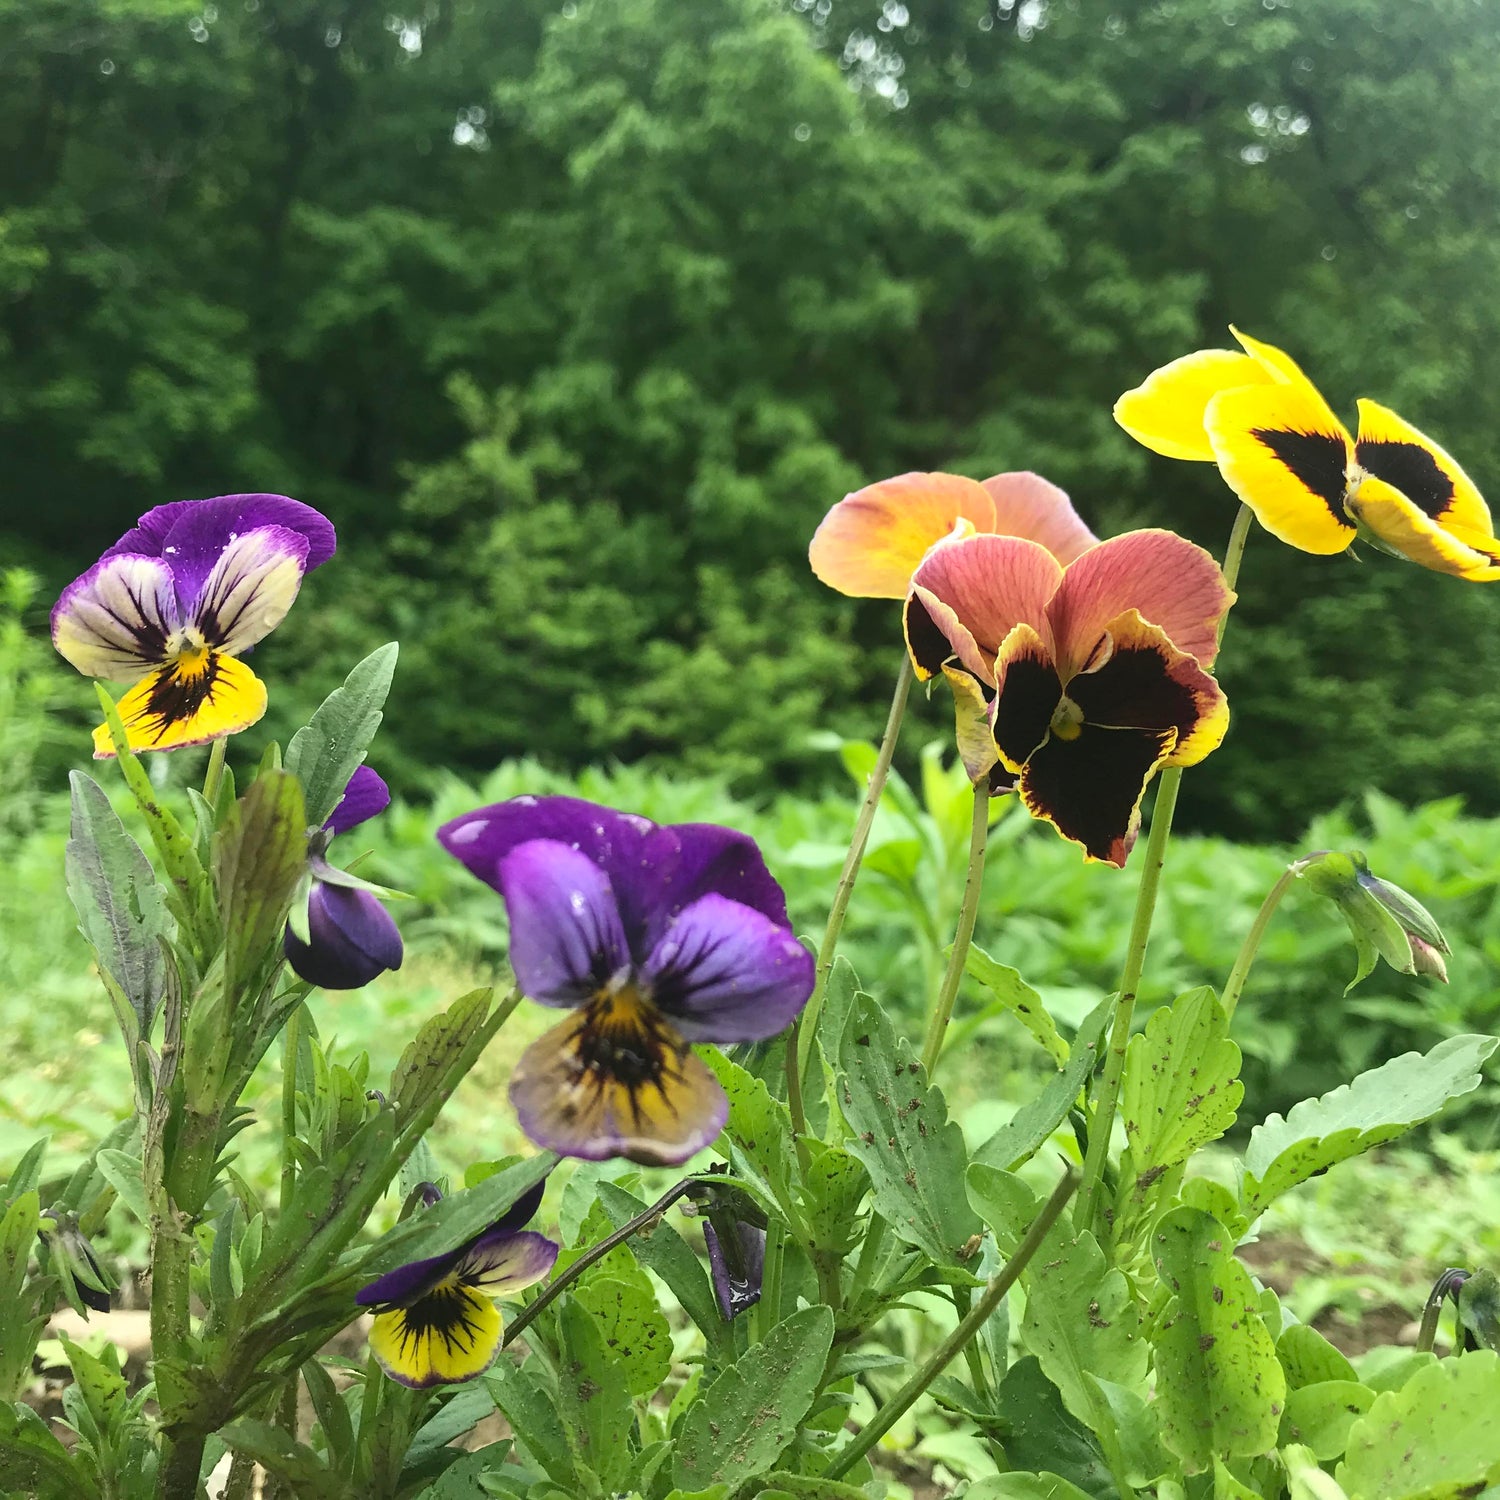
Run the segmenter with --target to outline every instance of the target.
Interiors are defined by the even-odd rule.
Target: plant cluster
[[[967,1499],[1398,1500],[1480,1491],[1500,1480],[1500,1293],[1488,1268],[1447,1268],[1435,1281],[1415,1351],[1359,1368],[1255,1281],[1234,1252],[1273,1203],[1317,1175],[1411,1129],[1475,1088],[1499,1038],[1465,1033],[1391,1060],[1253,1127],[1229,1183],[1194,1164],[1234,1124],[1243,1098],[1235,1010],[1284,893],[1299,881],[1334,904],[1356,944],[1356,984],[1376,965],[1444,981],[1450,945],[1424,906],[1353,851],[1319,850],[1292,861],[1271,887],[1220,990],[1199,985],[1133,1026],[1181,776],[1218,749],[1230,710],[1214,669],[1252,521],[1314,553],[1362,540],[1443,574],[1482,581],[1500,571],[1487,507],[1451,455],[1381,407],[1352,439],[1285,353],[1245,339],[1246,354],[1210,350],[1169,364],[1118,403],[1125,430],[1176,457],[1213,459],[1242,501],[1223,566],[1174,533],[1149,528],[1098,540],[1061,490],[1034,475],[904,475],[846,495],[812,537],[812,569],[841,592],[900,600],[906,651],[817,953],[796,938],[783,889],[749,835],[714,823],[666,824],[579,798],[525,793],[459,813],[438,830],[440,846],[505,907],[511,991],[467,993],[422,1025],[387,1079],[319,1035],[317,990],[352,988],[405,960],[391,890],[332,860],[334,837],[384,812],[389,793],[366,764],[395,670],[394,645],[368,655],[291,740],[237,778],[226,747],[266,711],[267,689],[241,658],[279,624],[336,541],[326,517],[286,496],[243,494],[157,506],[63,591],[53,611],[53,644],[85,676],[130,684],[118,702],[101,686],[95,757],[115,761],[155,854],[147,857],[94,779],[74,774],[67,886],[129,1057],[134,1109],[66,1179],[48,1180],[41,1141],[10,1172],[0,1222],[0,1395],[14,1402],[52,1306],[107,1308],[112,1287],[91,1242],[117,1209],[149,1227],[150,1380],[133,1390],[116,1361],[68,1342],[67,1444],[23,1403],[0,1406],[0,1477],[13,1494],[194,1500],[222,1461],[224,1494],[248,1496],[259,1468],[281,1495],[559,1500],[881,1500],[876,1445],[924,1397],[946,1408],[983,1457]],[[963,892],[918,1043],[900,1034],[877,973],[866,990],[838,951],[914,680],[950,687],[969,818]],[[1118,989],[1069,1028],[1020,977],[973,945],[996,800],[1009,795],[1089,862],[1140,871]],[[937,1081],[964,1031],[954,1012],[972,972],[1052,1062],[1046,1086],[982,1142],[965,1141]],[[565,1013],[515,1060],[508,1097],[534,1152],[443,1171],[425,1139],[440,1110],[525,999]],[[279,1179],[268,1193],[235,1169],[250,1076],[277,1042],[283,1051]],[[919,1295],[951,1306],[952,1326],[908,1361],[881,1345],[888,1328]],[[203,785],[175,807],[146,773],[143,755],[210,745]],[[323,1351],[363,1310],[371,1316],[362,1364]],[[536,1227],[553,1174],[565,1177],[554,1235]],[[454,1446],[497,1408],[510,1434]],[[1456,1308],[1454,1356],[1432,1352],[1443,1310]],[[653,1199],[632,1164],[678,1177]],[[381,1233],[375,1222],[393,1189],[400,1217]],[[1156,784],[1148,836],[1137,853],[1144,797]]]

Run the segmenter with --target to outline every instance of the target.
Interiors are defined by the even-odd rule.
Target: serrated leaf
[[[1064,1069],[1070,1057],[1070,1046],[1060,1035],[1040,995],[1022,979],[1018,971],[998,962],[977,945],[972,945],[967,956],[966,971],[992,995],[995,1009],[1014,1015],[1052,1059],[1057,1069]]]
[[[593,1314],[606,1347],[619,1363],[631,1396],[650,1397],[658,1391],[670,1373],[672,1358],[671,1330],[650,1283],[637,1268],[635,1278],[612,1276],[587,1277],[573,1292],[574,1299]]]
[[[973,1160],[1004,1170],[1014,1170],[1038,1151],[1067,1117],[1096,1064],[1103,1027],[1113,1007],[1113,1000],[1106,999],[1080,1024],[1064,1068],[1050,1080],[1036,1099],[1020,1107],[1012,1118],[976,1150]]]
[[[1258,1297],[1247,1270],[1234,1259],[1231,1238],[1218,1221],[1196,1209],[1177,1207],[1162,1217],[1152,1234],[1153,1257],[1170,1300],[1158,1319],[1152,1340],[1156,1355],[1157,1393],[1163,1443],[1181,1459],[1186,1474],[1209,1470],[1215,1458],[1252,1457],[1269,1451],[1276,1444],[1279,1419],[1286,1397],[1286,1381],[1258,1307]]]
[[[314,826],[324,825],[342,797],[351,776],[364,760],[367,750],[381,722],[398,655],[398,645],[393,642],[380,647],[355,666],[341,687],[335,690],[315,712],[307,725],[293,736],[286,753],[285,768],[301,780],[308,821]]]
[[[967,1163],[962,1131],[948,1118],[945,1100],[937,1088],[928,1086],[922,1069],[904,1040],[898,1044],[890,1020],[871,998],[859,996],[840,1048],[837,1100],[852,1133],[846,1147],[865,1164],[874,1190],[876,1208],[900,1238],[916,1245],[940,1266],[960,1265],[964,1247],[981,1226],[965,1195],[964,1174]]]
[[[703,1048],[703,1058],[722,1086],[730,1104],[725,1130],[731,1148],[729,1155],[738,1172],[783,1209],[790,1206],[790,1169],[796,1158],[789,1110],[783,1102],[772,1097],[765,1083],[734,1063],[716,1048]]]
[[[857,1210],[870,1185],[867,1170],[860,1160],[842,1148],[810,1140],[808,1169],[799,1194],[799,1204],[813,1251],[830,1253],[841,1257],[854,1248],[859,1236]]]
[[[259,777],[229,811],[215,837],[213,867],[224,920],[226,992],[232,994],[279,944],[293,895],[305,872],[308,846],[307,821],[301,789],[296,779],[286,772],[270,772]]]
[[[1500,1480],[1500,1355],[1481,1350],[1431,1365],[1415,1374],[1401,1390],[1381,1394],[1350,1430],[1345,1458],[1335,1472],[1335,1478],[1353,1500],[1458,1500]]]
[[[564,1302],[559,1318],[561,1350],[558,1372],[558,1409],[578,1462],[596,1476],[606,1493],[612,1493],[626,1476],[631,1458],[628,1440],[633,1420],[630,1393],[622,1363],[608,1347],[596,1318],[575,1296]]]
[[[682,1490],[701,1489],[718,1480],[732,1488],[770,1469],[783,1449],[792,1441],[816,1396],[834,1332],[833,1313],[825,1306],[807,1307],[781,1322],[706,1388],[686,1414],[679,1429],[673,1471],[673,1480]]]
[[[134,1020],[134,1035],[127,1030],[125,1041],[132,1051],[138,1038],[148,1037],[167,982],[161,939],[173,930],[165,894],[146,855],[124,827],[102,789],[91,778],[76,771],[70,773],[71,801],[70,836],[64,851],[68,890],[84,936],[96,952],[101,969],[108,973],[128,1001]]]
[[[1241,1206],[1252,1221],[1278,1196],[1325,1169],[1397,1137],[1438,1113],[1447,1102],[1472,1091],[1480,1083],[1480,1067],[1500,1043],[1500,1038],[1462,1034],[1445,1040],[1427,1054],[1406,1053],[1314,1100],[1296,1104],[1285,1118],[1275,1114],[1252,1132],[1245,1156],[1245,1174],[1241,1187]]]

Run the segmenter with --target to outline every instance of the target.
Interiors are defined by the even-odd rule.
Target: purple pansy
[[[520,1291],[547,1276],[558,1256],[560,1245],[543,1235],[523,1228],[540,1206],[545,1184],[539,1183],[485,1230],[453,1251],[403,1265],[378,1278],[356,1295],[356,1303],[375,1312],[369,1348],[388,1376],[414,1389],[475,1379],[492,1363],[501,1343],[502,1319],[491,1297]],[[423,1184],[428,1207],[441,1196],[434,1187]]]
[[[382,778],[371,767],[360,765],[352,775],[341,800],[310,844],[309,873],[312,879],[307,908],[307,936],[305,941],[288,925],[284,935],[284,949],[290,966],[299,977],[326,990],[355,989],[373,980],[379,973],[400,968],[404,952],[400,931],[374,892],[344,883],[349,878],[327,862],[326,853],[331,839],[376,815],[390,803],[390,793]]]
[[[511,1099],[530,1138],[563,1154],[598,1160],[616,1156],[662,1164],[682,1162],[716,1138],[727,1115],[727,1100],[710,1070],[692,1051],[690,1043],[756,1041],[778,1034],[799,1014],[813,989],[814,961],[789,928],[784,897],[751,838],[707,823],[666,826],[570,797],[521,797],[456,818],[437,832],[444,847],[504,898],[511,925],[510,959],[519,985],[535,1001],[575,1012],[524,1052],[512,1076]]]
[[[135,684],[118,703],[130,750],[171,749],[201,744],[241,730],[256,722],[266,710],[266,688],[239,658],[278,625],[294,601],[304,574],[332,557],[336,541],[333,525],[315,509],[283,495],[247,494],[175,502],[152,509],[91,568],[65,588],[50,616],[53,642],[60,654],[86,676]],[[94,733],[95,755],[106,758],[116,750],[106,725]]]

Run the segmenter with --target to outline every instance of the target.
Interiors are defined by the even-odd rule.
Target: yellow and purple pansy
[[[668,826],[569,797],[520,797],[454,819],[437,832],[444,847],[503,897],[510,921],[510,962],[522,992],[540,1003],[574,1012],[525,1050],[512,1075],[510,1096],[529,1138],[562,1154],[596,1160],[620,1156],[651,1164],[680,1163],[716,1139],[727,1116],[727,1100],[713,1073],[692,1051],[692,1042],[744,1043],[776,1036],[800,1013],[813,988],[814,960],[790,930],[783,893],[750,837],[707,823]]]
[[[1500,579],[1500,548],[1488,508],[1474,483],[1442,447],[1384,406],[1360,399],[1358,433],[1352,437],[1310,380],[1285,352],[1230,329],[1245,351],[1206,350],[1187,355],[1160,368],[1115,403],[1116,421],[1143,445],[1170,458],[1216,462],[1226,482],[1270,533],[1298,549],[1317,554],[1340,553],[1360,535],[1384,550],[1434,570],[1481,582]]]
[[[342,797],[327,821],[310,839],[305,935],[299,935],[289,923],[284,935],[284,950],[290,967],[302,980],[329,990],[352,990],[370,982],[381,973],[399,968],[405,955],[398,926],[375,894],[364,882],[331,865],[326,856],[331,839],[378,815],[390,804],[390,793],[382,777],[366,764],[354,770]]]
[[[86,676],[133,684],[118,707],[130,750],[167,750],[203,744],[250,727],[264,714],[267,695],[262,682],[238,659],[279,624],[294,601],[304,574],[332,557],[336,541],[333,525],[313,508],[281,495],[242,494],[165,504],[149,511],[87,571],[65,588],[50,616],[53,642],[60,654]],[[95,758],[108,758],[116,751],[107,725],[94,731]]]
[[[1227,700],[1209,672],[1217,650],[1218,623],[1235,597],[1209,554],[1171,532],[1143,529],[1097,544],[1064,568],[1044,547],[1022,538],[976,535],[934,548],[917,568],[906,610],[906,634],[916,672],[967,679],[973,699],[982,704],[997,764],[990,774],[992,791],[1017,790],[1028,810],[1083,846],[1088,858],[1122,866],[1137,836],[1143,790],[1162,765],[1195,765],[1220,744],[1228,724]]]
[[[373,1281],[355,1296],[358,1304],[375,1312],[369,1348],[384,1371],[397,1382],[415,1389],[475,1379],[489,1367],[501,1346],[503,1322],[492,1298],[518,1292],[544,1279],[556,1261],[560,1246],[542,1234],[524,1229],[540,1205],[545,1184],[538,1184],[492,1225],[453,1251],[399,1267]],[[422,1194],[429,1208],[442,1196],[433,1184],[421,1184]]]

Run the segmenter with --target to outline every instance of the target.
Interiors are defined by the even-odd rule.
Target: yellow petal
[[[1321,396],[1310,385],[1290,382],[1240,388],[1217,395],[1209,404],[1204,421],[1223,478],[1269,532],[1296,548],[1319,555],[1343,551],[1354,538],[1356,528],[1345,512],[1344,499],[1354,452],[1351,438]]]
[[[1500,580],[1500,540],[1459,527],[1449,531],[1435,522],[1399,490],[1372,476],[1363,479],[1350,501],[1350,507],[1361,524],[1387,548],[1426,568],[1470,580],[1489,582]]]
[[[502,1323],[498,1309],[489,1298],[451,1278],[409,1306],[376,1314],[370,1336],[370,1350],[387,1374],[404,1385],[419,1388],[474,1379],[488,1368],[499,1349]]]
[[[1372,401],[1363,399],[1358,402],[1360,419],[1355,451],[1360,468],[1401,492],[1434,522],[1446,529],[1458,528],[1488,538],[1494,529],[1488,506],[1467,474],[1443,448],[1392,411]]]
[[[1268,383],[1274,378],[1251,355],[1216,349],[1186,355],[1154,371],[1141,385],[1123,394],[1114,405],[1114,417],[1121,427],[1144,446],[1169,458],[1213,462],[1215,455],[1203,426],[1207,402],[1222,391]]]
[[[131,751],[168,750],[203,744],[250,727],[264,715],[267,702],[266,686],[238,659],[202,648],[185,653],[143,678],[119,701],[119,711]],[[116,753],[108,725],[99,725],[93,734],[95,758],[110,758]]]
[[[958,751],[972,784],[977,786],[1000,761],[989,721],[987,704],[979,683],[969,672],[952,665],[945,665],[942,670],[953,691],[955,708],[955,731]]]
[[[1303,385],[1315,390],[1310,380],[1296,363],[1283,351],[1277,347],[1252,338],[1230,324],[1230,332],[1260,367],[1266,378],[1276,383],[1287,383]]]

